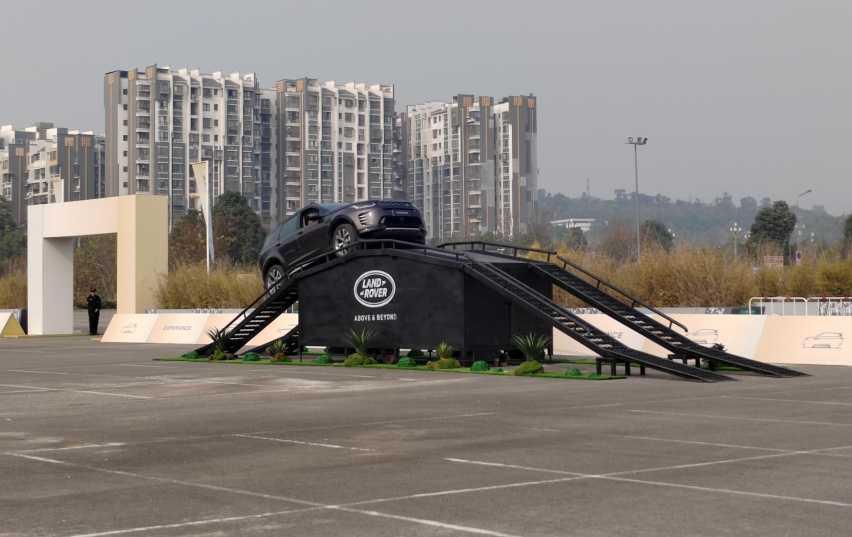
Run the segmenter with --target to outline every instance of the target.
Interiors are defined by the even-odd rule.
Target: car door
[[[303,259],[307,259],[321,254],[328,249],[328,234],[327,225],[322,216],[322,210],[318,207],[309,207],[302,212],[300,221],[299,244],[299,249]]]
[[[300,227],[299,228],[300,214],[298,213],[289,218],[280,228],[278,235],[275,240],[279,255],[281,259],[288,268],[294,268],[290,266],[299,258],[299,247],[298,243]]]

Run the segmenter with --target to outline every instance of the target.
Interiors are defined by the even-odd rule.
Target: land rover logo
[[[353,290],[355,298],[361,305],[372,308],[378,308],[387,305],[394,297],[396,288],[394,280],[391,275],[383,271],[377,270],[372,270],[362,274],[356,279]]]

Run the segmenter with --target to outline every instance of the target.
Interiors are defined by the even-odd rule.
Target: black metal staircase
[[[711,367],[722,364],[762,374],[774,376],[801,376],[805,373],[728,353],[721,349],[706,347],[690,339],[686,335],[675,330],[675,326],[688,333],[686,326],[655,308],[646,304],[566,259],[552,252],[481,242],[454,244],[468,246],[471,250],[493,256],[518,258],[520,253],[545,255],[547,260],[540,260],[524,258],[532,269],[548,278],[551,282],[580,300],[596,308],[600,311],[673,353],[670,359],[695,360],[705,359]],[[637,306],[644,307],[669,323],[667,325],[639,310]],[[454,247],[453,242],[441,247]],[[620,295],[621,299],[612,295]]]
[[[711,382],[731,379],[711,371],[690,366],[644,353],[626,346],[614,338],[593,326],[532,288],[491,264],[476,261],[467,257],[462,267],[467,273],[517,305],[521,306],[597,354],[605,358],[629,364],[633,363],[692,380]]]

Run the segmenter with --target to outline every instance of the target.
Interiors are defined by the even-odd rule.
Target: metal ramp
[[[722,364],[770,376],[804,376],[801,372],[735,355],[716,348],[705,347],[688,338],[685,334],[688,330],[685,325],[562,257],[552,252],[481,242],[455,244],[468,246],[473,251],[499,257],[519,258],[519,253],[546,255],[546,261],[527,259],[531,268],[549,279],[555,285],[673,353],[671,359],[694,360],[706,359],[710,367]],[[637,306],[644,307],[668,322],[668,326],[639,310]],[[453,248],[454,242],[443,246]],[[674,330],[675,326],[679,327],[684,333]],[[622,299],[616,298],[613,294],[620,295]]]
[[[706,382],[712,382],[732,379],[708,370],[697,368],[641,352],[624,345],[616,339],[601,331],[530,287],[491,264],[479,262],[467,257],[462,265],[465,272],[515,304],[526,309],[597,354],[609,360],[623,362],[627,364],[634,363],[687,379]]]

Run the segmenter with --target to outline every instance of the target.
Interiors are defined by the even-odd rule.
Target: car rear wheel
[[[284,269],[282,265],[278,263],[274,263],[267,268],[264,277],[264,285],[267,290],[274,290],[278,285],[279,281],[284,278]]]
[[[357,233],[355,229],[351,224],[343,223],[336,227],[332,233],[331,242],[330,246],[335,252],[337,256],[341,257],[347,255],[351,249],[349,248],[357,239]]]

